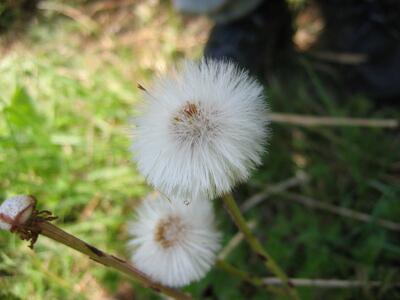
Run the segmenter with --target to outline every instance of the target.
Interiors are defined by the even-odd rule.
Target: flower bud
[[[4,230],[13,231],[21,225],[25,223],[30,217],[32,213],[35,206],[35,198],[31,196],[25,195],[18,195],[7,199],[0,205],[0,229]]]

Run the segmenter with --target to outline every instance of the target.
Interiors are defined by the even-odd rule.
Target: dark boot
[[[366,61],[353,65],[339,65],[340,71],[348,89],[354,92],[360,92],[377,99],[391,99],[400,97],[400,1],[394,0],[320,0],[319,4],[325,19],[326,26],[321,38],[319,48],[329,51],[365,55]]]
[[[261,77],[265,76],[265,71],[272,63],[273,59],[277,53],[283,49],[290,48],[292,31],[290,14],[284,0],[267,0],[262,3],[253,11],[249,14],[235,21],[223,24],[217,24],[212,30],[204,51],[204,56],[219,59],[229,59],[234,61],[254,74]]]

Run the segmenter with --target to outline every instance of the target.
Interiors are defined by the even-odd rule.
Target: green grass
[[[34,194],[39,200],[39,208],[51,210],[60,217],[58,224],[67,230],[102,249],[128,257],[125,245],[127,239],[126,224],[131,217],[136,204],[150,190],[130,160],[129,121],[140,98],[135,82],[147,84],[154,73],[161,72],[184,56],[197,57],[201,54],[202,41],[208,25],[202,21],[189,26],[167,6],[138,5],[127,8],[126,18],[116,23],[117,13],[112,10],[94,16],[98,26],[95,32],[88,32],[79,20],[72,20],[54,12],[42,11],[39,20],[34,22],[28,31],[0,61],[0,199],[19,193]],[[398,132],[380,129],[338,128],[309,128],[272,124],[273,136],[262,168],[255,172],[250,184],[239,186],[237,193],[242,200],[258,191],[260,185],[275,183],[293,176],[300,168],[310,176],[310,182],[294,191],[329,203],[362,211],[377,217],[400,222],[399,183],[400,142]],[[288,201],[281,195],[275,195],[245,215],[258,221],[256,232],[267,248],[291,277],[383,280],[387,284],[400,281],[398,268],[400,253],[399,235],[373,224],[367,224],[312,210]],[[74,252],[41,237],[33,251],[11,234],[0,232],[0,299],[105,299],[114,294],[124,282],[134,286],[135,299],[159,299],[155,295],[133,283],[120,274],[102,267]],[[267,87],[273,111],[322,115],[400,118],[398,109],[391,107],[376,108],[372,102],[360,96],[346,97],[335,91],[313,68],[312,61],[297,58],[292,76],[282,72]],[[218,270],[213,270],[202,281],[186,288],[199,299],[265,299],[274,297]],[[299,289],[303,299],[397,299],[399,292],[386,285],[379,289],[328,290],[304,288]],[[266,275],[264,268],[244,243],[227,258],[233,265],[261,276]],[[216,213],[226,243],[236,230],[217,200]],[[116,34],[109,29],[122,23]]]

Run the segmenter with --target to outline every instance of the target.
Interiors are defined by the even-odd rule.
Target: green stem
[[[284,283],[287,294],[289,295],[291,299],[300,299],[294,287],[289,280],[287,276],[284,272],[264,248],[262,245],[252,232],[248,226],[246,221],[243,216],[235,200],[231,194],[228,194],[221,198],[224,200],[225,207],[231,216],[232,219],[238,228],[243,234],[246,240],[252,249],[263,261],[267,268],[274,274]]]
[[[268,291],[277,294],[282,294],[286,292],[280,288],[279,288],[265,284],[261,278],[256,277],[253,275],[245,271],[241,270],[237,268],[225,261],[221,260],[217,260],[216,265],[218,268],[230,274],[239,278],[244,281],[253,285],[254,286],[263,288]]]

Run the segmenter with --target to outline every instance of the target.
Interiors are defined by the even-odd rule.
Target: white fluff
[[[194,201],[189,205],[184,205],[182,201],[168,200],[161,196],[156,196],[145,200],[137,210],[137,219],[129,225],[129,232],[132,237],[128,245],[133,248],[132,261],[137,268],[155,280],[165,285],[173,287],[180,287],[202,278],[211,268],[216,258],[216,253],[219,249],[219,234],[214,227],[214,214],[209,200]]]
[[[35,199],[31,196],[23,195],[19,195],[6,199],[0,206],[0,229],[5,230],[10,230],[14,229],[28,220],[31,215],[34,208],[35,203]]]
[[[257,81],[249,77],[248,73],[236,67],[233,63],[208,60],[197,62],[186,62],[180,71],[159,79],[153,88],[145,92],[145,102],[142,115],[135,119],[133,153],[139,169],[154,187],[169,196],[176,195],[183,198],[214,197],[230,191],[235,184],[248,178],[250,171],[262,162],[260,157],[264,150],[268,132],[267,128],[268,118],[263,88]]]

